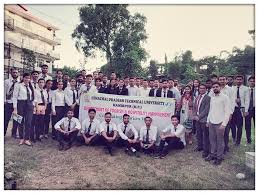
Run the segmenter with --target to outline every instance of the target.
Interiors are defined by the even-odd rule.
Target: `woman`
[[[32,146],[32,144],[30,141],[31,126],[34,107],[35,102],[34,101],[34,90],[30,82],[30,74],[28,73],[24,73],[23,76],[21,83],[15,85],[13,95],[13,106],[14,110],[13,113],[14,115],[18,115],[22,117],[22,121],[19,124],[19,132],[20,140],[19,145],[20,145],[24,144],[28,146]]]
[[[178,109],[180,113],[180,124],[182,124],[186,129],[186,139],[188,144],[192,144],[192,131],[193,125],[192,114],[193,104],[192,91],[190,86],[188,85],[186,86],[185,86],[183,95],[182,96],[181,100],[178,105]]]

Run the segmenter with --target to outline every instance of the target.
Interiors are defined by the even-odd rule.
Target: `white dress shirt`
[[[15,83],[14,86],[20,83],[19,82],[18,78],[17,77],[16,82],[13,82],[14,79],[11,77],[10,78],[5,80],[4,83],[4,102],[11,103],[13,103],[13,91],[12,94],[10,92],[10,98],[9,96],[7,100],[7,95],[9,95],[10,90],[13,84],[14,83]],[[14,90],[14,87],[13,88]]]
[[[249,104],[249,90],[247,86],[241,85],[239,89],[240,98],[241,102],[241,107],[245,109],[245,112],[248,112]],[[237,88],[238,90],[237,86],[233,86],[234,101],[235,100],[237,99]],[[235,101],[235,106],[238,107],[237,103]]]
[[[231,105],[231,114],[233,114],[235,106],[235,102],[233,89],[227,85],[225,87],[220,89],[220,92],[224,94],[229,97],[229,98]],[[213,91],[213,95],[215,95],[214,93]]]
[[[79,90],[79,96],[83,93],[91,92],[94,93],[98,93],[98,91],[96,87],[97,86],[91,85],[89,87],[89,89],[88,89],[86,84],[82,84]]]
[[[41,92],[42,90],[44,101],[45,99],[45,104],[47,104],[48,100],[48,94],[46,90],[44,89],[41,90],[39,87],[39,89],[36,89],[35,92],[35,102],[39,104],[44,102],[43,101],[41,94]]]
[[[78,91],[76,89],[72,90],[71,87],[66,87],[64,91],[65,95],[65,104],[66,102],[68,106],[71,106],[73,103],[73,92],[74,90],[76,103],[78,102]]]
[[[150,88],[148,87],[145,89],[144,87],[140,87],[142,88],[139,88],[140,96],[147,97],[149,96]]]
[[[82,123],[82,127],[81,132],[82,134],[86,134],[88,131],[88,129],[89,127],[91,122],[91,126],[89,133],[90,135],[99,134],[100,122],[99,120],[95,119],[92,120],[94,121],[90,122],[90,118],[85,119]]]
[[[55,107],[58,106],[65,106],[65,95],[63,90],[62,90],[56,89],[58,90],[53,91],[52,96],[52,105],[51,105],[52,107],[52,111],[55,112]]]
[[[181,95],[179,91],[176,87],[172,87],[171,89],[170,87],[170,91],[172,91],[175,97],[175,98],[177,101],[181,99]]]
[[[39,89],[39,86],[37,81],[35,81],[31,80],[31,84],[34,90]]]
[[[13,95],[13,108],[17,108],[17,104],[18,100],[27,100],[27,91],[26,87],[24,83],[18,83],[20,84],[15,84]],[[32,92],[29,86],[27,86],[30,94],[30,100],[32,100]],[[34,100],[33,103],[34,104],[35,104]]]
[[[63,118],[55,124],[54,128],[57,129],[61,128],[63,130],[67,132],[68,132],[69,124],[69,118],[67,117],[65,117]],[[74,117],[72,117],[70,121],[70,130],[75,129],[75,128],[79,130],[81,129],[81,125],[78,119]]]
[[[206,94],[201,95],[201,98],[199,99],[200,96],[197,97],[197,100],[199,100],[199,103],[197,109],[197,115],[199,115],[199,110],[201,103],[203,99]]]
[[[117,128],[118,130],[118,132],[121,138],[125,140],[129,140],[127,139],[130,138],[134,136],[134,139],[137,139],[138,137],[138,132],[135,128],[131,123],[129,123],[126,125],[122,122],[123,123],[118,124]],[[126,126],[126,130],[125,130],[125,126]],[[125,132],[124,134],[124,129],[125,131]]]
[[[47,74],[45,75],[41,73],[39,75],[39,79],[42,78],[46,81],[45,82],[48,80],[52,80],[52,77]]]
[[[173,124],[171,124],[168,126],[163,130],[161,131],[164,133],[168,133],[175,134],[176,137],[180,138],[180,139],[184,145],[186,145],[185,136],[185,129],[183,125],[179,124],[176,127],[176,129]]]
[[[226,126],[229,120],[231,112],[231,106],[230,102],[229,97],[224,94],[220,93],[218,94],[220,95],[215,95],[211,97],[209,115],[208,113],[207,122],[210,123],[214,124],[218,124],[222,123],[223,126]]]
[[[107,132],[107,128],[108,124],[107,125],[106,121],[103,121],[100,125],[100,133],[105,132]],[[113,131],[118,131],[116,124],[112,122],[110,122],[109,125],[109,133],[111,133]]]
[[[129,86],[128,89],[128,96],[140,96],[140,89],[138,87],[134,86],[133,87]]]
[[[152,141],[156,141],[157,137],[157,127],[152,125],[151,124],[149,131],[149,143]],[[142,126],[140,130],[140,136],[139,140],[142,141],[144,141],[145,143],[147,134],[147,129],[146,125],[144,126]]]

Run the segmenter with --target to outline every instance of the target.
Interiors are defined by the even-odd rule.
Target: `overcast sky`
[[[154,59],[162,63],[164,62],[165,52],[169,62],[176,54],[188,49],[192,51],[195,59],[210,55],[219,55],[220,51],[224,50],[231,51],[234,46],[244,48],[244,46],[254,44],[247,30],[254,29],[254,5],[130,5],[128,8],[131,13],[139,12],[147,17],[147,22],[146,27],[148,38],[145,47],[149,54],[149,58],[142,66],[148,65],[150,60]],[[60,52],[61,60],[55,62],[60,67],[65,65],[80,68],[80,61],[83,62],[84,58],[83,54],[78,52],[75,48],[71,35],[75,27],[79,22],[78,5],[27,5],[26,7],[35,15],[61,28],[56,35],[62,39],[61,46],[57,47],[57,51]],[[106,62],[104,55],[100,53],[94,58],[87,59],[87,63],[85,68],[93,70]]]

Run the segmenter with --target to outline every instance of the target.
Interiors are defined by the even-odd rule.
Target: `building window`
[[[39,57],[37,63],[38,67],[42,67],[40,66],[44,64],[44,60],[40,58]]]

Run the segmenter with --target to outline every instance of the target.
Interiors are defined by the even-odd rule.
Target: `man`
[[[31,85],[32,85],[34,90],[39,89],[38,82],[39,76],[39,72],[37,71],[32,71],[31,74]]]
[[[132,77],[131,76],[129,85],[128,90],[128,96],[140,96],[140,94],[139,87],[138,89],[135,85],[135,79]]]
[[[129,77],[127,75],[124,79],[124,85],[127,89],[129,86]]]
[[[150,90],[149,95],[151,97],[156,97],[157,95],[156,96],[157,91],[159,88],[159,80],[156,79],[154,82],[154,87]]]
[[[67,87],[70,87],[70,78],[68,74],[66,73],[64,73],[63,77],[63,81],[66,83]],[[65,88],[64,87],[64,89],[65,89]]]
[[[245,126],[247,141],[248,144],[251,144],[252,140],[251,139],[251,121],[253,117],[254,126],[255,124],[255,78],[256,77],[252,76],[248,78],[249,92],[249,103],[248,114],[245,118]]]
[[[231,75],[227,77],[227,84],[230,88],[231,87],[234,85],[234,76]]]
[[[82,75],[85,80],[86,74],[86,70],[81,70],[80,74]]]
[[[162,80],[162,89],[158,89],[156,93],[156,97],[171,98],[175,98],[174,94],[173,93],[173,92],[168,89],[168,84],[167,80]]]
[[[197,136],[198,146],[195,151],[203,151],[202,157],[204,158],[208,156],[209,154],[209,131],[208,127],[206,127],[207,118],[210,108],[210,100],[211,98],[206,94],[207,90],[205,85],[204,84],[200,84],[199,87],[199,96],[195,99],[193,111],[193,118],[196,122]]]
[[[91,84],[92,82],[92,76],[93,75],[90,74],[86,75],[85,82],[85,84],[82,84],[79,90],[79,93],[78,93],[81,98],[81,94],[89,92],[93,92],[96,93],[98,92],[96,88],[97,87]]]
[[[81,129],[81,125],[78,119],[72,116],[74,116],[73,110],[68,110],[67,115],[68,116],[63,118],[55,124],[55,128],[57,131],[59,146],[59,150],[66,150],[70,149],[73,143],[76,139],[78,131]],[[66,145],[65,142],[68,142]]]
[[[120,79],[119,82],[117,89],[117,90],[116,94],[119,95],[123,95],[128,96],[128,90],[124,85],[124,80],[122,79]]]
[[[150,88],[148,86],[148,82],[145,78],[142,83],[142,87],[140,89],[140,96],[147,97],[149,96]]]
[[[45,84],[45,89],[47,93],[47,105],[45,114],[44,119],[44,138],[48,139],[49,129],[50,120],[51,116],[51,110],[52,94],[52,90],[51,92],[52,84],[52,80],[47,80]]]
[[[211,78],[212,83],[215,82],[219,81],[218,80],[218,76],[214,74],[212,74],[210,80]]]
[[[207,79],[209,80],[206,80],[206,86],[207,90],[206,94],[212,94],[213,90],[212,92],[212,83],[211,79]]]
[[[169,79],[168,82],[168,86],[170,91],[172,91],[175,97],[176,101],[179,101],[181,99],[181,95],[179,91],[175,86],[174,88],[174,83],[173,79]]]
[[[44,64],[41,66],[41,73],[39,74],[39,78],[43,78],[45,81],[46,82],[48,80],[52,80],[52,77],[48,75],[48,65]]]
[[[180,91],[179,88],[179,83],[177,79],[172,80],[174,81],[174,87]]]
[[[136,155],[134,156],[139,157],[139,155],[136,150],[136,145],[138,137],[138,132],[135,128],[129,121],[130,116],[128,114],[124,114],[123,117],[123,122],[119,124],[118,125],[117,127],[120,138],[117,140],[118,144],[123,146],[126,147],[125,152],[127,154],[131,156],[132,155]]]
[[[140,138],[139,138],[141,150],[146,154],[151,155],[149,154],[153,155],[154,154],[156,149],[155,144],[157,137],[157,127],[153,125],[152,124],[152,118],[148,116],[144,118],[145,125],[141,127],[140,132]]]
[[[94,85],[95,85],[95,82],[98,77],[98,73],[99,72],[95,71],[93,73],[93,78],[91,84]]]
[[[82,74],[78,74],[76,77],[77,85],[76,83],[76,88],[78,91],[83,83],[84,85],[84,76]]]
[[[248,114],[249,102],[249,88],[243,85],[243,81],[244,79],[242,75],[239,75],[235,77],[236,86],[231,87],[233,88],[234,97],[235,101],[235,107],[234,112],[232,117],[234,126],[233,125],[232,133],[234,134],[233,138],[236,138],[236,143],[235,145],[239,146],[242,137],[243,119],[243,115],[245,118]]]
[[[74,117],[77,118],[78,118],[79,114],[79,105],[78,92],[76,88],[76,81],[73,77],[70,82],[70,87],[65,88],[64,92],[65,98],[66,110],[68,110],[70,109],[74,111]]]
[[[117,94],[116,80],[112,79],[111,81],[110,79],[110,82],[108,86],[105,91],[106,94]]]
[[[63,80],[63,74],[62,70],[57,70],[56,73],[56,78],[54,81],[53,79],[52,90],[56,90],[58,87],[58,82],[62,81],[63,83],[63,90],[67,87],[67,83]]]
[[[230,124],[233,113],[234,112],[235,102],[234,96],[232,88],[225,84],[227,84],[226,76],[222,75],[221,74],[218,78],[220,86],[220,91],[228,97],[230,101],[230,107],[231,109],[229,121],[225,129],[224,138],[224,145],[225,143],[224,153],[228,152],[229,150],[229,145],[228,147],[229,139]]]
[[[171,149],[182,149],[184,148],[186,144],[185,139],[185,130],[184,126],[179,124],[178,116],[174,115],[171,117],[171,121],[172,123],[162,131],[161,136],[160,134],[161,139],[159,147],[158,154],[155,158],[159,158],[161,159],[165,158]],[[165,147],[165,143],[169,144]]]
[[[108,77],[105,75],[103,75],[102,83],[102,87],[104,87],[106,89],[108,86]]]
[[[149,88],[152,89],[154,88],[154,80],[152,78],[149,82]]]
[[[110,156],[113,156],[112,148],[117,136],[118,131],[115,123],[111,122],[111,114],[110,112],[106,112],[104,118],[105,116],[105,121],[103,121],[100,125],[100,131],[102,139],[102,141],[105,145],[105,149],[106,148],[108,152],[105,153],[112,155]]]
[[[106,93],[106,89],[102,86],[102,83],[100,78],[97,78],[95,81],[96,88],[99,94],[100,93]]]
[[[103,78],[103,74],[100,70],[98,73],[98,78],[102,79]]]
[[[208,113],[207,122],[207,127],[209,127],[209,138],[211,147],[210,154],[209,156],[205,158],[205,161],[212,161],[213,159],[213,164],[216,165],[220,165],[223,159],[224,147],[224,132],[226,127],[229,120],[231,109],[230,105],[230,101],[228,97],[220,92],[220,85],[218,82],[214,82],[212,87],[215,95],[211,97],[209,115]]]
[[[98,145],[100,136],[99,135],[100,121],[96,119],[95,118],[96,114],[96,110],[94,109],[89,109],[88,112],[88,117],[90,118],[85,119],[82,123],[81,136],[78,136],[78,145],[87,145],[85,146],[92,145],[90,146]]]
[[[18,83],[19,82],[18,77],[18,71],[16,68],[12,68],[10,72],[11,76],[10,78],[5,80],[4,83],[4,135],[6,135],[7,130],[9,122],[11,118],[13,110],[13,94],[14,88]],[[13,120],[12,135],[13,138],[17,138],[16,133],[17,135],[17,130],[18,124],[17,122]]]
[[[141,87],[141,79],[140,78],[136,78],[136,87],[139,88]]]
[[[116,80],[117,77],[115,72],[111,72],[110,79],[111,80]]]

